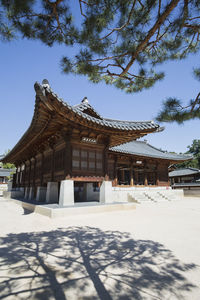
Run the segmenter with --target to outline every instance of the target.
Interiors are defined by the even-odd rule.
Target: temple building
[[[122,121],[104,118],[91,106],[85,97],[79,105],[71,106],[62,100],[52,91],[47,80],[43,80],[42,85],[35,83],[36,98],[33,119],[28,129],[13,149],[3,158],[3,162],[14,163],[17,169],[13,179],[13,188],[24,190],[25,198],[49,203],[58,202],[62,205],[69,204],[80,201],[100,200],[105,198],[106,186],[135,187],[160,187],[169,185],[168,170],[169,165],[187,160],[187,156],[173,154],[157,149],[146,142],[136,140],[150,133],[160,132],[161,128],[152,121],[143,121],[139,122],[129,121]],[[103,190],[104,196],[99,192],[101,186]]]

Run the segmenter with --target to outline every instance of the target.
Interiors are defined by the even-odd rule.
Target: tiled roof
[[[169,177],[185,176],[189,175],[200,174],[200,170],[195,168],[185,168],[183,169],[179,169],[169,172]]]
[[[88,110],[90,113],[90,110],[93,114],[93,116],[98,118],[99,119],[103,119],[101,115],[91,106],[86,98],[84,98],[81,103],[73,106],[73,108],[77,109],[77,110],[90,115],[92,114],[88,113]]]
[[[175,154],[164,151],[156,148],[144,141],[133,141],[118,146],[112,147],[109,149],[112,151],[117,152],[130,154],[147,157],[158,158],[177,161],[180,160],[187,160],[192,158],[191,156]]]
[[[40,85],[37,81],[34,86],[37,94],[42,98],[40,99],[45,98],[45,96],[46,92],[50,94],[54,97],[70,110],[76,113],[77,115],[82,117],[82,118],[102,126],[109,128],[116,129],[124,131],[140,131],[151,130],[151,132],[159,131],[160,127],[158,124],[154,123],[154,121],[123,121],[110,119],[106,119],[104,118],[100,119],[84,113],[84,109],[81,108],[84,106],[71,106],[60,98],[59,97],[58,95],[53,92],[49,85]]]
[[[0,168],[0,176],[2,177],[6,177],[10,176],[10,173],[14,170],[10,169],[6,169]]]

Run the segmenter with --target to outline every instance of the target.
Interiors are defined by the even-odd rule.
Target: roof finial
[[[84,97],[82,101],[82,103],[89,103],[88,99],[86,98],[88,97]]]
[[[50,88],[49,81],[47,79],[43,79],[42,84],[43,87],[46,88]]]

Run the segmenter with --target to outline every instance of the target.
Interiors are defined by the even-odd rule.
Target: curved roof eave
[[[41,98],[41,99],[45,101],[45,94],[49,94],[51,95],[61,103],[65,107],[79,116],[91,122],[110,129],[117,129],[121,131],[149,131],[154,132],[156,131],[161,127],[157,124],[153,122],[155,121],[126,121],[110,119],[102,118],[103,119],[96,118],[83,112],[82,109],[78,109],[78,105],[74,106],[71,106],[52,91],[52,89],[48,86],[43,87],[38,83],[36,81],[35,86],[36,92]]]
[[[194,157],[191,156],[175,154],[161,150],[143,141],[133,141],[128,143],[127,143],[114,147],[112,147],[108,150],[115,152],[133,155],[136,156],[144,157],[148,157],[166,160],[173,161],[173,162],[190,160]]]
[[[103,119],[96,118],[85,113],[79,110],[77,106],[74,107],[65,102],[55,94],[49,86],[49,84],[44,84],[40,85],[37,81],[34,86],[36,93],[36,99],[35,103],[34,114],[30,125],[24,134],[18,142],[14,147],[2,160],[4,162],[12,162],[16,161],[19,156],[18,154],[24,152],[28,144],[32,144],[32,139],[36,140],[41,131],[46,127],[48,123],[48,119],[41,121],[38,117],[40,113],[40,101],[44,104],[49,111],[53,111],[53,107],[48,97],[49,94],[55,99],[61,103],[61,110],[65,107],[69,112],[71,111],[78,119],[84,126],[91,127],[95,124],[96,128],[106,130],[110,134],[122,135],[127,134],[127,140],[135,139],[137,135],[143,136],[147,134],[159,131],[160,127],[152,121],[143,121],[139,122],[127,121],[119,121],[111,119]]]

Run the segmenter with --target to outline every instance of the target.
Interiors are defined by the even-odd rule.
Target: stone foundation
[[[58,182],[48,182],[47,185],[46,200],[45,202],[48,203],[58,203]]]
[[[36,201],[39,202],[45,202],[46,198],[46,196],[47,188],[45,187],[38,187],[37,190],[36,197]]]
[[[72,180],[65,180],[61,181],[60,191],[59,200],[59,205],[62,206],[67,206],[74,205],[74,181]]]

